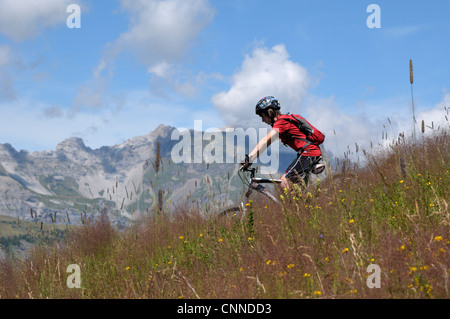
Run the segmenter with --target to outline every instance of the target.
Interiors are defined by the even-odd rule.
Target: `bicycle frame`
[[[242,181],[244,185],[248,186],[245,196],[246,200],[241,202],[239,206],[233,206],[224,210],[218,214],[222,216],[227,214],[230,212],[239,211],[243,212],[242,219],[246,212],[246,205],[248,202],[250,196],[254,190],[264,195],[275,203],[280,204],[280,200],[276,197],[268,190],[261,184],[280,184],[282,181],[278,179],[259,178],[255,177],[257,171],[257,167],[250,168],[251,164],[246,167],[240,169],[240,171],[246,172],[250,172],[250,178],[246,181],[239,172],[238,174]],[[308,181],[309,175],[311,174],[311,170],[302,173],[307,175],[305,176],[300,176],[304,182],[306,188]],[[314,165],[318,163],[323,159],[320,157],[312,164]],[[246,162],[248,165],[248,156],[246,156]]]
[[[243,171],[250,172],[250,177],[248,182],[248,188],[246,194],[245,192],[245,196],[248,200],[254,189],[255,190],[263,194],[270,199],[276,203],[279,203],[279,200],[268,190],[263,186],[261,184],[267,183],[276,184],[280,184],[282,181],[279,179],[275,179],[259,178],[255,177],[257,170],[257,168],[248,168],[248,167],[242,170]],[[244,185],[246,184],[246,183],[243,179]]]

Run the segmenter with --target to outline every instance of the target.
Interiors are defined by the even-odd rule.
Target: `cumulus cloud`
[[[83,105],[98,108],[106,103],[110,94],[108,90],[108,84],[114,76],[114,64],[116,60],[123,52],[133,53],[151,76],[150,85],[150,92],[159,97],[167,97],[167,90],[171,88],[174,92],[187,96],[192,96],[197,92],[195,87],[189,79],[181,81],[175,78],[180,69],[179,63],[195,42],[198,35],[213,19],[215,11],[210,5],[208,0],[120,0],[121,8],[128,14],[130,22],[129,28],[110,43],[106,44],[101,59],[93,72],[93,76],[88,87],[84,86],[80,87],[73,104],[73,111],[79,111]]]
[[[129,16],[130,24],[129,29],[123,33],[114,41],[106,45],[102,59],[95,73],[98,75],[110,66],[118,56],[124,52],[133,52],[138,58],[147,68],[148,72],[160,77],[165,77],[171,74],[174,63],[179,61],[195,42],[197,36],[213,19],[215,11],[210,5],[208,0],[121,0],[121,7]]]
[[[134,52],[144,64],[150,67],[155,67],[159,70],[156,66],[162,63],[172,63],[180,58],[192,45],[199,32],[207,26],[212,20],[215,12],[207,0],[169,0],[165,1],[155,0],[121,0],[122,7],[130,14],[131,24],[129,30],[121,35],[115,44],[119,51],[124,50],[130,50]],[[163,68],[167,68],[166,64]]]
[[[75,2],[72,0],[41,0],[37,1],[33,0],[0,0],[0,33],[14,40],[19,41],[31,38],[42,32],[43,29],[57,25],[66,21],[68,15],[66,11],[68,5]]]
[[[429,110],[423,111],[419,113],[416,117],[417,124],[421,126],[423,120],[426,127],[425,128],[426,132],[431,132],[426,128],[439,129],[450,129],[450,94],[445,94],[441,102],[435,105],[435,107]]]
[[[271,95],[278,98],[282,106],[283,111],[287,111],[283,106],[286,105],[291,113],[297,111],[301,110],[302,102],[306,94],[310,81],[307,70],[299,64],[291,60],[286,48],[282,43],[271,48],[261,47],[257,47],[248,55],[245,58],[240,69],[231,78],[232,85],[228,91],[218,93],[212,97],[212,101],[215,107],[220,113],[224,120],[226,125],[238,127],[260,126],[261,122],[259,118],[255,116],[254,108],[258,100],[265,96]]]

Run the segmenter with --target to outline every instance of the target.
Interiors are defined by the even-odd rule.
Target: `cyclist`
[[[255,109],[255,113],[260,116],[263,122],[272,126],[272,130],[263,138],[257,144],[253,150],[249,153],[248,163],[241,164],[241,169],[248,167],[253,162],[278,138],[286,145],[297,151],[297,157],[289,166],[282,177],[280,186],[283,188],[289,188],[289,182],[294,183],[302,183],[302,178],[306,186],[308,182],[309,173],[312,171],[318,175],[325,167],[323,163],[317,164],[322,154],[319,146],[308,141],[305,134],[290,120],[293,115],[287,114],[282,114],[280,110],[281,109],[279,101],[274,96],[267,96],[257,102]],[[310,129],[314,130],[313,126],[300,116],[296,115],[297,118],[300,117],[304,124]]]

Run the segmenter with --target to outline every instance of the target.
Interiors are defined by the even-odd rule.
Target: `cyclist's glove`
[[[240,164],[240,170],[244,170],[252,165],[253,164],[249,162],[249,156],[247,153],[245,156],[245,160],[244,162]]]

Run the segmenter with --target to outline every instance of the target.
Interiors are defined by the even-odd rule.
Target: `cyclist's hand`
[[[249,167],[249,163],[241,163],[240,166],[240,170],[243,171],[247,168]]]
[[[250,166],[252,164],[249,161],[249,157],[247,153],[245,156],[245,160],[244,162],[240,164],[240,169],[241,171],[244,170]]]

